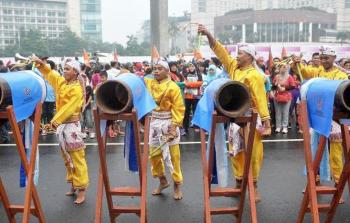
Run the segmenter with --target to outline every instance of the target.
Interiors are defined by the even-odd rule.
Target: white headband
[[[163,67],[168,70],[170,70],[168,63],[166,61],[159,59],[155,62],[154,66],[155,65],[159,65]]]
[[[81,66],[79,62],[74,60],[68,62],[65,64],[69,66],[78,72],[79,74],[81,71]]]
[[[319,54],[320,53],[322,55],[336,56],[336,52],[335,51],[332,47],[326,46],[321,46]]]
[[[238,46],[238,50],[244,51],[245,52],[251,55],[254,59],[255,61],[256,57],[256,53],[255,46],[251,44],[243,43],[239,43]]]

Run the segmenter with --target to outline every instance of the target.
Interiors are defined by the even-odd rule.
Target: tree
[[[145,54],[144,49],[138,44],[137,39],[136,37],[132,35],[128,35],[127,38],[128,38],[126,50],[126,55],[129,56],[140,56]]]
[[[348,31],[342,31],[344,32],[340,32],[338,33],[336,38],[342,43],[346,43],[349,39],[350,41],[350,32]]]
[[[180,31],[179,25],[176,19],[169,19],[169,35],[171,39],[171,54],[175,54],[179,51],[176,50],[178,49],[176,45],[176,40],[178,35]]]
[[[11,57],[18,53],[24,56],[28,56],[32,54],[35,54],[39,56],[51,56],[55,57],[68,56],[81,56],[84,49],[89,52],[99,52],[112,53],[116,48],[119,56],[125,56],[123,55],[132,56],[140,56],[149,55],[151,50],[150,44],[149,42],[145,42],[138,44],[136,37],[132,35],[128,36],[127,48],[118,43],[101,42],[97,42],[82,39],[68,29],[63,31],[58,38],[51,38],[43,37],[39,30],[35,30],[25,31],[21,29],[16,38],[15,44],[7,46],[4,50],[0,52],[0,57]]]

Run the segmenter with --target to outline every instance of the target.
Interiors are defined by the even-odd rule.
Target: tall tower
[[[169,52],[169,45],[168,24],[168,0],[150,0],[151,33],[151,47],[156,46],[160,54],[160,56],[165,56],[170,53]]]
[[[80,1],[74,0],[69,0],[67,1],[68,15],[68,26],[72,32],[76,33],[80,38],[81,35],[81,25],[80,20],[81,22],[80,15]]]

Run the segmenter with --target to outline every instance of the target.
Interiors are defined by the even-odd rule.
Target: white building
[[[199,23],[205,25],[208,29],[209,31],[213,32],[214,30],[214,19],[215,17],[224,15],[227,12],[233,10],[238,8],[236,7],[249,7],[248,2],[252,0],[245,1],[248,3],[242,5],[242,1],[234,0],[192,0],[191,5],[191,22],[194,23]],[[195,32],[195,29],[192,30]]]
[[[43,1],[39,0],[34,1],[22,0],[0,0],[0,49],[6,47],[4,46],[15,44],[17,39],[19,39],[21,30],[27,31],[32,29],[39,30],[43,36],[50,38],[57,38],[67,27],[68,23],[67,4],[67,0],[47,0]]]
[[[100,0],[96,0],[87,2],[82,0],[0,0],[0,49],[4,49],[8,45],[13,45],[20,37],[20,31],[39,30],[44,37],[51,38],[56,38],[67,28],[68,28],[79,36],[98,41],[102,40],[101,21]]]
[[[81,36],[81,23],[80,4],[80,0],[66,0],[67,4],[67,12],[68,24],[67,24],[71,31],[75,33],[79,36]]]
[[[337,13],[337,31],[350,31],[350,0],[192,0],[191,7],[191,21],[194,23],[200,23],[205,25],[210,31],[214,32],[214,19],[215,17],[224,15],[227,12],[232,10],[247,9],[262,10],[266,9],[289,8],[312,7],[331,13]]]

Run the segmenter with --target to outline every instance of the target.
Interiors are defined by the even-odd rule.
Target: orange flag
[[[116,48],[115,48],[113,53],[114,61],[118,62],[118,53]]]
[[[272,53],[271,47],[270,45],[269,56],[269,70],[271,74],[272,68],[274,65]]]
[[[160,60],[160,56],[156,47],[157,46],[153,46],[151,54],[151,60],[154,64],[159,58]]]
[[[88,62],[90,62],[90,58],[88,53],[87,53],[85,49],[83,49],[83,56],[84,64],[89,67],[90,67],[90,63]]]
[[[282,51],[281,56],[282,60],[287,57],[288,57],[287,52],[284,46],[282,49]]]
[[[202,54],[201,54],[200,50],[196,49],[194,51],[194,58],[197,60],[202,60],[203,58]]]

